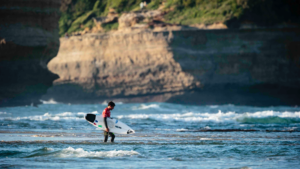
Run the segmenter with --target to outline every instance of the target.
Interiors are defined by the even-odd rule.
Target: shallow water
[[[107,105],[78,105],[56,104],[52,101],[51,104],[44,104],[37,107],[20,107],[0,108],[0,168],[83,168],[197,168],[298,168],[300,164],[300,108],[294,107],[269,107],[265,108],[244,106],[224,105],[197,106],[163,103],[126,104],[118,103],[111,115],[117,118],[134,129],[136,133],[132,135],[116,135],[115,143],[103,143],[103,132],[88,123],[84,118],[85,113],[99,114]]]

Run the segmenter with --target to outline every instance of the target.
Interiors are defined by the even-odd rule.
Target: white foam
[[[223,112],[219,110],[218,113],[199,113],[189,112],[185,113],[163,114],[138,114],[120,115],[116,117],[120,119],[124,118],[135,119],[149,119],[161,121],[175,121],[198,122],[207,121],[218,122],[235,122],[247,118],[267,118],[271,117],[290,118],[295,118],[300,120],[300,112],[290,112],[286,111],[282,112],[269,110],[267,111],[249,112],[242,113],[230,112]],[[48,112],[43,115],[28,116],[22,117],[0,117],[0,120],[15,120],[13,121],[22,120],[29,120],[40,121],[51,120],[55,121],[66,120],[84,120],[84,115],[87,113],[81,112],[76,113],[70,112],[65,112],[54,114]],[[159,105],[153,104],[153,106],[149,105],[145,107],[156,107]],[[99,114],[95,110],[92,114]],[[0,113],[5,114],[5,111]]]
[[[122,115],[117,117],[121,119],[122,118],[141,119],[151,119],[167,121],[174,121],[172,120],[179,121],[222,121],[227,120],[225,121],[232,120],[233,120],[234,114],[235,116],[234,112],[223,113],[219,111],[220,112],[215,114],[207,113],[195,113],[191,112],[180,114],[179,113],[175,114],[135,114],[124,116]]]
[[[183,131],[188,131],[188,129],[185,129],[181,128],[183,129],[179,129],[175,130],[178,132]]]
[[[178,121],[197,122],[204,121],[223,122],[230,122],[245,118],[262,118],[271,117],[292,118],[300,118],[300,112],[283,112],[267,111],[263,111],[251,113],[248,112],[244,113],[227,112],[223,112],[219,110],[218,113],[195,113],[191,112],[179,114],[180,113],[172,114],[138,114],[124,115],[116,116],[120,119],[124,118],[135,119],[152,119],[162,121]]]
[[[65,112],[56,114],[52,114],[48,112],[43,115],[28,116],[22,117],[6,117],[0,118],[0,120],[14,120],[12,121],[25,120],[41,121],[50,120],[56,121],[63,120],[84,120],[84,116],[86,113],[81,112],[75,113],[69,112]],[[98,113],[96,110],[95,112],[91,112],[94,114]]]
[[[11,113],[4,112],[0,112],[0,114],[9,114]]]
[[[46,147],[46,150],[49,151],[53,151],[55,149]]]
[[[139,155],[139,153],[135,151],[131,150],[131,151],[120,150],[106,151],[86,151],[81,148],[73,149],[75,148],[69,147],[65,149],[64,149],[56,155],[58,155],[58,157],[66,158],[73,157],[121,157],[126,156]]]
[[[214,140],[211,138],[200,138],[200,140]]]
[[[98,111],[94,111],[89,114],[98,114]],[[86,114],[85,112],[84,114]]]
[[[261,118],[269,117],[273,117],[290,118],[300,118],[300,112],[281,112],[269,110],[270,111],[264,111],[252,113],[247,113],[249,112],[242,114],[246,117]]]
[[[39,101],[42,102],[44,104],[58,104],[58,102],[57,102],[53,99],[49,99],[48,101],[42,100]]]
[[[55,115],[59,116],[73,116],[75,114],[71,112],[66,112],[57,114]]]
[[[159,108],[159,105],[157,104],[152,104],[148,105],[142,104],[141,105],[137,107],[135,106],[132,107],[132,110],[143,110],[153,108]]]

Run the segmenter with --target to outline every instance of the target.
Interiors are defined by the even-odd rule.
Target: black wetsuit
[[[104,142],[107,142],[108,138],[108,134],[111,138],[111,142],[114,142],[115,135],[111,132],[108,132],[104,131]],[[104,117],[104,123],[106,128],[108,128],[107,121],[107,117]]]

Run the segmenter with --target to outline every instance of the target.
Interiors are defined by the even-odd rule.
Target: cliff
[[[60,0],[28,0],[24,1],[20,0],[12,0],[8,1],[0,1],[0,8],[0,70],[1,74],[0,93],[0,106],[7,106],[34,105],[38,104],[40,98],[52,84],[52,83],[58,76],[48,71],[47,66],[48,62],[57,54],[59,46],[58,28]]]
[[[72,37],[69,39],[61,38],[61,46],[58,55],[48,65],[49,70],[59,75],[61,78],[55,81],[56,86],[52,90],[55,94],[54,98],[60,101],[90,101],[113,97],[128,97],[140,95],[149,95],[182,91],[186,88],[194,85],[193,77],[183,72],[180,66],[173,58],[173,54],[168,48],[168,42],[162,34],[155,34],[147,32],[122,34],[124,33],[92,34],[87,34],[86,36]],[[62,97],[65,99],[58,99]]]
[[[47,99],[53,98],[59,102],[82,103],[90,103],[113,99],[126,102],[165,101],[170,102],[200,104],[226,104],[230,103],[244,105],[294,105],[299,104],[297,93],[300,89],[300,65],[299,60],[300,38],[299,29],[257,29],[253,30],[188,30],[161,32],[143,31],[123,33],[119,32],[100,34],[88,34],[81,36],[74,36],[68,39],[60,38],[61,44],[58,55],[48,64],[49,70],[61,76],[43,98]]]

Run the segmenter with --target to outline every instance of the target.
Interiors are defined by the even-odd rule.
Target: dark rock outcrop
[[[186,93],[178,97],[176,96],[170,99],[169,102],[183,103],[206,104],[226,104],[231,103],[241,105],[255,105],[260,106],[283,105],[299,105],[300,101],[298,98],[300,91],[300,31],[297,27],[296,29],[260,29],[238,30],[218,30],[196,31],[187,31],[173,32],[174,37],[170,45],[174,54],[174,60],[179,63],[183,71],[191,75],[197,80],[201,82],[202,87]]]
[[[49,69],[60,76],[44,99],[52,98],[60,102],[83,103],[92,103],[111,99],[130,102],[161,101],[196,104],[228,104],[269,106],[267,105],[294,105],[299,104],[298,94],[300,90],[300,72],[299,51],[300,33],[299,29],[256,29],[252,30],[187,30],[164,32],[155,32],[147,31],[123,33],[118,32],[105,34],[89,34],[68,39],[61,39],[61,47],[57,56],[48,65]]]
[[[58,76],[48,71],[47,66],[48,62],[57,54],[59,46],[58,28],[60,0],[9,0],[9,1],[0,1],[0,70],[1,74],[0,93],[0,106],[16,106],[33,104],[34,105],[38,104],[40,98],[52,84],[52,83]]]

